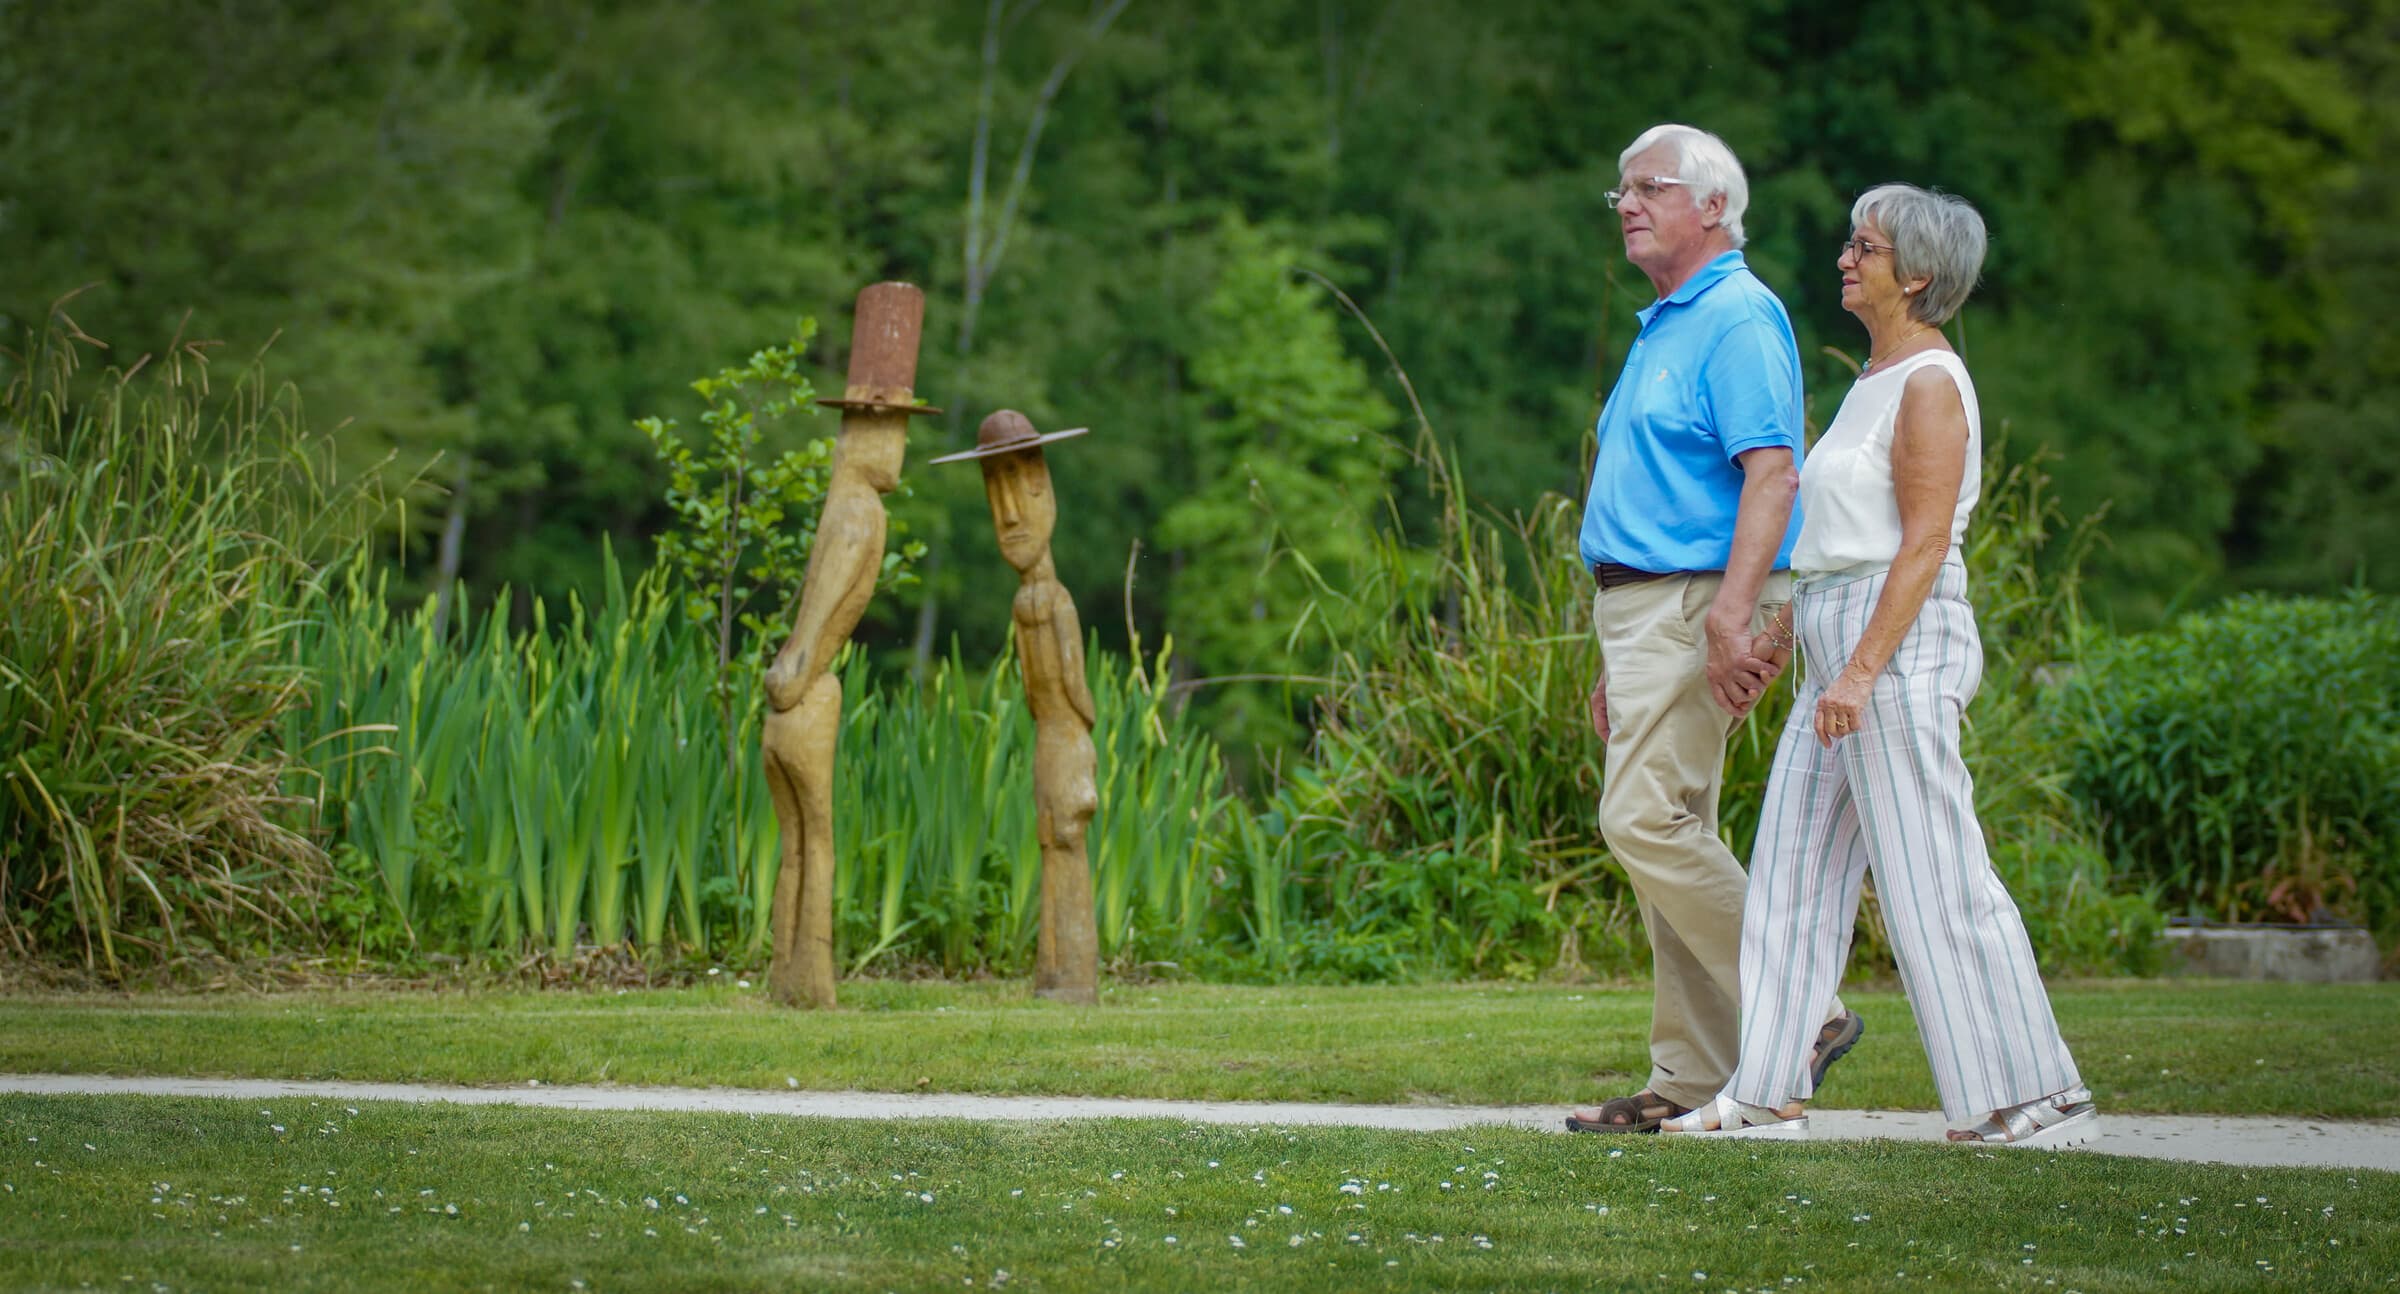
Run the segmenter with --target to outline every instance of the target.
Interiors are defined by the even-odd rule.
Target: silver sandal
[[[1948,1139],[1957,1144],[2023,1147],[2058,1147],[2084,1144],[2098,1135],[2098,1113],[2087,1088],[2077,1088],[1998,1111],[1971,1129],[1951,1131]]]
[[[1660,1132],[1679,1138],[1695,1137],[1729,1139],[1806,1140],[1809,1135],[1809,1121],[1805,1112],[1787,1118],[1775,1110],[1748,1104],[1721,1093],[1716,1098],[1684,1115],[1667,1119],[1660,1124]],[[1713,1118],[1717,1126],[1707,1126]]]

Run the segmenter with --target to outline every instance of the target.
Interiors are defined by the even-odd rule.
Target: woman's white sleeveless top
[[[1896,418],[1908,376],[1927,365],[1942,368],[1951,376],[1961,396],[1968,434],[1965,465],[1952,524],[1952,559],[1962,552],[1968,521],[1980,494],[1981,456],[1979,408],[1973,384],[1960,357],[1945,348],[1923,352],[1859,378],[1842,401],[1832,423],[1806,453],[1799,487],[1804,524],[1790,563],[1795,576],[1864,573],[1887,568],[1898,553],[1903,538],[1891,458]]]

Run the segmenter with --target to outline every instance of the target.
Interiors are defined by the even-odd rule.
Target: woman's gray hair
[[[1635,156],[1659,144],[1672,144],[1678,153],[1677,178],[1688,182],[1695,203],[1714,195],[1723,194],[1725,201],[1720,227],[1726,232],[1734,249],[1742,247],[1746,239],[1741,221],[1749,199],[1745,172],[1732,152],[1718,136],[1693,126],[1669,123],[1654,126],[1640,134],[1620,155],[1618,163],[1620,177]]]
[[[1909,299],[1909,317],[1939,327],[1961,309],[1978,280],[1987,245],[1985,221],[1962,197],[1893,182],[1868,189],[1853,203],[1850,220],[1853,233],[1872,218],[1892,245],[1894,276],[1903,282],[1923,275],[1929,282]]]

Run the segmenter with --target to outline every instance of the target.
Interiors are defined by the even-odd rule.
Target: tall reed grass
[[[106,972],[201,945],[236,952],[306,930],[333,882],[323,851],[298,825],[296,791],[307,769],[285,718],[308,704],[310,673],[291,648],[323,596],[315,576],[325,560],[357,541],[372,500],[331,483],[325,443],[305,430],[296,393],[271,383],[258,365],[213,376],[205,345],[180,342],[164,354],[96,374],[80,372],[94,343],[67,323],[0,361],[0,717],[0,941],[20,956],[71,956]]]
[[[1589,729],[1586,696],[1600,664],[1590,624],[1591,581],[1575,556],[1579,508],[1553,495],[1518,517],[1500,518],[1468,504],[1456,465],[1426,438],[1421,453],[1440,507],[1437,547],[1429,554],[1386,537],[1371,575],[1351,589],[1318,588],[1318,596],[1348,603],[1324,623],[1369,624],[1335,659],[1308,758],[1289,770],[1256,813],[1237,813],[1225,849],[1246,893],[1241,915],[1263,961],[1291,975],[1345,977],[1644,973],[1649,959],[1633,893],[1596,831],[1602,748]],[[2088,815],[2066,791],[2067,766],[2038,723],[2045,666],[2073,656],[2083,640],[2075,576],[2085,531],[2062,530],[2039,460],[2011,466],[1995,442],[1967,552],[1993,666],[1971,715],[1966,747],[1996,865],[2018,896],[2046,968],[2059,972],[2148,968],[2160,919],[2150,896],[2113,880]],[[1738,856],[1748,856],[1779,731],[1792,705],[1794,671],[1731,736],[1719,831]],[[1870,901],[1856,931],[1860,964],[1890,966],[1881,924]]]
[[[292,741],[314,731],[342,734],[317,745],[320,823],[346,865],[373,877],[388,921],[355,923],[361,952],[545,950],[556,959],[619,946],[652,958],[695,955],[753,961],[764,955],[779,856],[777,830],[759,760],[756,705],[736,707],[731,734],[712,698],[716,649],[681,613],[663,571],[628,581],[611,557],[597,606],[574,602],[556,623],[537,601],[530,628],[513,630],[503,614],[461,615],[443,631],[431,604],[394,616],[363,564],[341,582],[341,610],[311,629],[301,651],[325,679],[312,707],[288,715]],[[1032,726],[1011,659],[972,671],[954,653],[920,689],[896,678],[886,687],[855,653],[844,665],[845,705],[835,789],[837,943],[851,970],[879,962],[932,966],[950,974],[1017,971],[1031,963],[1040,883],[1031,780]],[[1210,898],[1199,843],[1225,804],[1214,745],[1179,725],[1162,705],[1164,673],[1092,652],[1101,802],[1091,847],[1104,956],[1171,955],[1203,930]]]
[[[1598,660],[1589,625],[1588,577],[1575,561],[1575,507],[1554,495],[1514,520],[1480,514],[1467,502],[1456,465],[1426,436],[1420,443],[1440,513],[1433,549],[1412,549],[1387,526],[1365,577],[1346,589],[1319,584],[1317,597],[1342,603],[1320,622],[1367,626],[1338,645],[1306,762],[1288,771],[1255,818],[1237,828],[1252,931],[1263,958],[1293,974],[1361,978],[1425,975],[1531,976],[1562,960],[1624,972],[1638,969],[1631,898],[1592,827],[1602,751],[1581,716]]]

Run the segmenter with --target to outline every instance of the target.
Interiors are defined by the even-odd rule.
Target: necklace
[[[1879,363],[1889,359],[1907,342],[1928,329],[1928,325],[1920,323],[1896,341],[1879,356],[1871,355],[1861,370],[1862,375],[1875,367]]]

